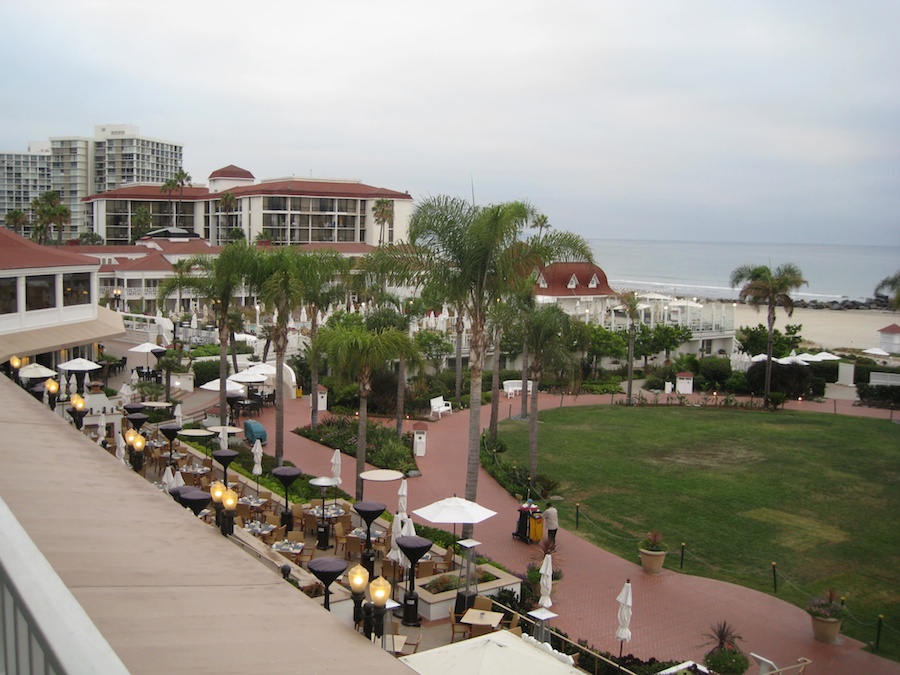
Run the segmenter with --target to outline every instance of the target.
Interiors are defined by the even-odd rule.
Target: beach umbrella
[[[628,579],[616,599],[618,604],[618,627],[616,633],[616,639],[620,641],[620,652],[619,659],[622,655],[624,641],[630,641],[632,634],[630,628],[630,624],[632,616],[632,587]]]
[[[553,604],[550,597],[552,590],[552,558],[550,554],[546,554],[542,562],[540,569],[540,597],[538,603],[541,607],[550,608]]]
[[[262,465],[262,461],[263,451],[260,439],[258,437],[255,441],[251,451],[253,456],[254,464],[252,470],[252,475],[257,476],[257,496],[259,493],[259,476],[263,474]]]
[[[20,378],[26,379],[41,378],[45,379],[51,377],[56,377],[57,372],[38,363],[31,363],[20,368],[19,373]]]
[[[868,349],[862,350],[865,354],[882,357],[887,357],[891,355],[888,352],[877,347],[873,347]]]
[[[332,477],[337,481],[335,485],[339,485],[342,483],[341,476],[341,454],[340,450],[336,448],[333,453],[331,461],[331,465]]]

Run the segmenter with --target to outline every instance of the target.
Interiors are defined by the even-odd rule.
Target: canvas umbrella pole
[[[621,670],[621,661],[624,642],[630,641],[632,635],[630,628],[630,624],[632,616],[632,588],[630,583],[630,579],[628,579],[617,597],[618,609],[618,628],[616,632],[616,639],[620,641],[620,649],[618,669]]]

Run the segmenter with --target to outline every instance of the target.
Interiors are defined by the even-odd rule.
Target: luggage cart
[[[542,516],[538,506],[533,503],[531,499],[519,506],[516,531],[513,533],[513,537],[521,540],[527,543],[535,543],[540,541],[543,536],[543,527]]]

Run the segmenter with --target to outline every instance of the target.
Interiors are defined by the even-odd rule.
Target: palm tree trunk
[[[456,326],[457,337],[456,344],[456,361],[455,365],[456,375],[456,389],[455,393],[457,406],[461,407],[462,385],[462,351],[464,324],[461,311],[458,310]],[[471,344],[470,346],[470,359],[471,357]]]
[[[311,399],[310,403],[311,413],[311,429],[315,433],[318,423],[318,385],[319,381],[318,356],[312,350],[308,350],[310,373],[310,393]],[[315,344],[317,333],[317,318],[314,306],[311,318],[310,337],[310,345]]]
[[[470,415],[465,498],[471,501],[476,501],[478,477],[480,465],[481,406],[482,379],[485,348],[485,339],[484,322],[477,317],[473,317],[472,324],[472,336],[470,346]],[[462,529],[462,538],[471,538],[474,529],[472,524],[465,524]]]
[[[634,356],[635,326],[634,321],[632,318],[629,329],[628,361],[627,368],[627,398],[626,405],[630,406],[633,405],[632,395],[633,381],[633,360]]]
[[[360,475],[365,471],[366,453],[367,409],[368,394],[366,390],[368,385],[360,384],[360,396],[358,430],[357,446],[356,453],[356,501],[363,501],[363,480]]]
[[[276,369],[277,369],[275,383],[276,390],[275,403],[275,460],[276,466],[283,466],[284,439],[284,401],[283,388],[284,382],[283,367],[286,348],[286,335],[276,335],[275,343]]]
[[[764,406],[768,408],[769,402],[771,384],[772,362],[774,347],[774,339],[775,305],[769,303],[767,319],[768,325],[767,348],[767,355],[764,386]]]
[[[530,483],[534,482],[537,475],[538,459],[538,405],[537,386],[531,395],[531,410],[529,418],[529,461]],[[536,384],[540,379],[540,371],[536,371],[531,374],[531,378]]]
[[[492,443],[496,443],[498,435],[499,411],[500,351],[500,338],[501,334],[499,329],[495,327],[493,339],[493,352],[494,358],[492,370],[491,409],[491,415],[489,427],[489,437]]]
[[[233,369],[236,374],[238,371],[238,364],[237,359],[236,342],[235,333],[232,329],[229,333],[229,341],[231,352]]]
[[[528,379],[529,357],[529,346],[527,338],[523,340],[522,367],[522,391],[521,410],[520,414],[522,419],[528,419]]]
[[[402,438],[403,432],[403,425],[405,406],[406,370],[405,359],[402,355],[399,359],[398,374],[398,381],[396,397],[396,432],[398,438]]]
[[[229,331],[227,323],[222,319],[219,325],[220,353],[219,375],[220,381],[219,395],[220,413],[220,421],[222,425],[227,424],[227,406],[226,381],[228,374],[228,362],[227,358],[228,340]]]

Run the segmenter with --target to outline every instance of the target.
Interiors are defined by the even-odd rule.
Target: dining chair
[[[279,516],[272,514],[267,514],[265,517],[265,521],[269,524],[276,526],[274,527],[279,527],[281,523],[281,519]]]
[[[400,656],[404,656],[408,655],[415,654],[421,642],[422,637],[422,633],[419,633],[416,637],[414,641],[410,641],[408,637],[404,645],[403,649],[397,653]]]
[[[362,542],[359,537],[350,535],[345,538],[344,549],[345,547],[345,557],[349,560],[358,555],[361,557],[362,551]]]
[[[458,617],[454,611],[454,607],[452,605],[448,608],[449,612],[451,629],[451,643],[454,641],[457,634],[461,635],[466,638],[470,636],[469,625],[459,623]]]
[[[286,527],[284,526],[280,526],[268,534],[261,537],[261,539],[265,544],[270,545],[275,543],[284,539],[285,535]]]
[[[493,602],[490,598],[480,595],[476,595],[473,602],[473,608],[484,611],[493,611]]]
[[[353,528],[352,519],[350,514],[345,514],[338,517],[335,522],[341,524],[346,532],[350,532]]]
[[[310,513],[303,513],[303,523],[304,531],[310,533],[316,533],[317,531],[319,520],[314,514]]]
[[[294,542],[305,543],[305,533],[301,531],[293,530],[287,533],[287,537],[289,541]]]
[[[246,521],[251,519],[251,510],[249,504],[243,503],[238,502],[236,506],[236,515],[241,517]]]
[[[417,564],[416,569],[416,578],[419,578],[431,576],[435,574],[435,561],[421,561]]]
[[[334,527],[335,541],[335,555],[339,552],[342,547],[346,549],[348,540],[348,536],[345,532],[341,523],[336,523]],[[355,536],[351,538],[358,539]]]
[[[475,637],[488,634],[494,632],[494,628],[489,625],[476,625],[478,624],[470,626],[470,637]]]
[[[443,558],[439,560],[435,561],[435,572],[449,572],[455,570],[454,557],[454,552],[452,547],[448,547]]]

